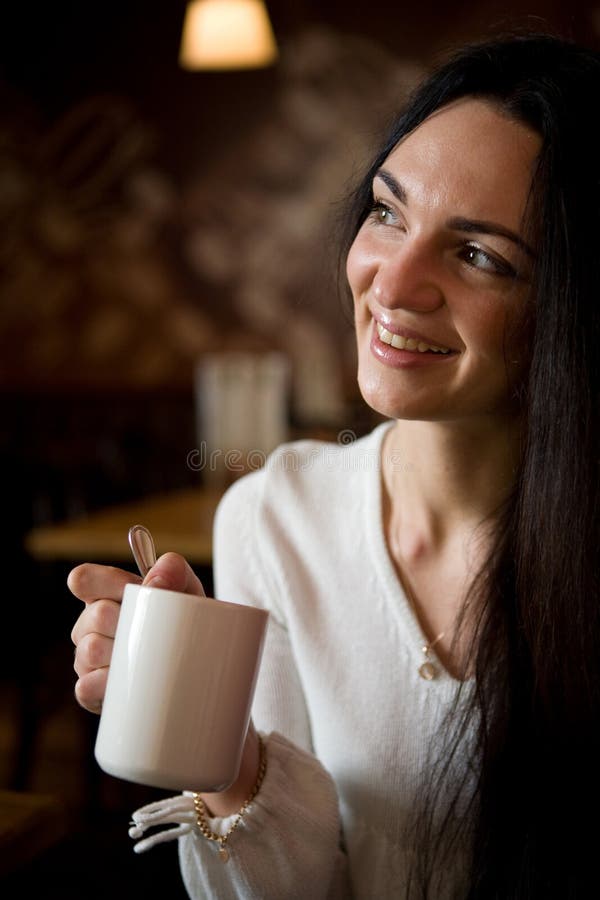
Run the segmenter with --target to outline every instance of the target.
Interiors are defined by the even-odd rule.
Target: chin
[[[392,391],[384,385],[381,380],[374,377],[362,379],[359,375],[358,382],[359,390],[366,404],[377,413],[387,418],[393,419],[412,418],[421,418],[413,404],[407,402],[407,398],[399,398],[397,389]]]

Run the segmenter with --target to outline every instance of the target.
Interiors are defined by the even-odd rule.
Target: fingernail
[[[164,579],[160,576],[153,576],[150,580],[144,583],[144,586],[147,586],[159,588],[167,588],[167,585]]]

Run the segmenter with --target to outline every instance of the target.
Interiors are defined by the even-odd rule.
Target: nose
[[[434,311],[444,303],[444,293],[442,285],[442,277],[435,255],[435,251],[427,242],[406,240],[402,245],[391,248],[390,253],[380,258],[376,273],[373,278],[372,289],[377,302],[384,308],[393,309],[399,308],[421,312]]]

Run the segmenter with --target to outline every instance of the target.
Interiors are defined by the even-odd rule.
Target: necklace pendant
[[[428,660],[422,664],[419,668],[419,673],[420,677],[427,681],[431,681],[436,679],[438,673],[436,667]]]
[[[227,849],[223,846],[222,845],[219,849],[219,856],[222,861],[222,862],[226,863],[229,859],[229,853]]]

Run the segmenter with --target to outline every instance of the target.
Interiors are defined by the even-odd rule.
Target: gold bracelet
[[[211,830],[207,821],[207,811],[204,801],[199,793],[193,793],[193,798],[197,827],[206,839],[219,844],[219,855],[222,861],[226,863],[229,858],[229,852],[225,846],[229,838],[241,821],[249,806],[256,796],[262,784],[266,771],[267,758],[266,751],[266,746],[260,734],[258,736],[260,761],[257,779],[251,793],[241,807],[228,831],[223,835],[218,835]]]

